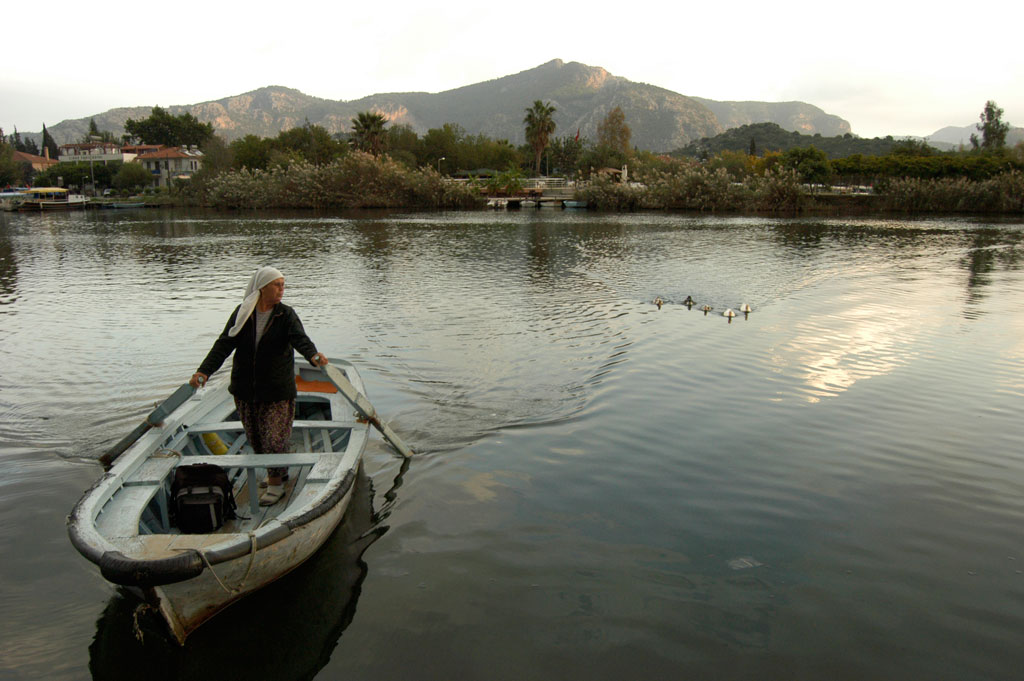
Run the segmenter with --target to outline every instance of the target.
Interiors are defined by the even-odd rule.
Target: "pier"
[[[484,192],[488,207],[499,209],[544,208],[555,208],[578,207],[570,204],[576,203],[576,185],[563,178],[553,178],[539,177],[522,180],[520,190],[513,194],[502,192]],[[447,181],[458,182],[465,182],[466,180],[456,179]]]

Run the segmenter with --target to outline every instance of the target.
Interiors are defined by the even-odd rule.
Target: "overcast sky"
[[[698,7],[693,3],[639,0],[623,2],[384,2],[234,2],[179,0],[171,4],[117,0],[89,3],[49,0],[41,30],[38,16],[6,24],[0,74],[0,128],[32,132],[68,119],[88,117],[116,107],[191,104],[239,94],[268,85],[288,86],[317,97],[348,101],[379,92],[438,92],[525,71],[556,58],[605,68],[614,75],[689,95],[719,100],[806,101],[849,121],[855,134],[865,137],[928,135],[945,126],[974,124],[987,99],[995,100],[1009,123],[1024,127],[1024,53],[1018,45],[1024,2],[990,2],[980,5],[869,0],[857,2],[710,2]]]

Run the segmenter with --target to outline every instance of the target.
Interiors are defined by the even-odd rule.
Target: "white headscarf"
[[[266,266],[258,269],[252,276],[247,286],[244,299],[237,311],[234,324],[227,334],[232,337],[237,335],[252,314],[260,298],[260,289],[275,280],[284,276],[280,271],[273,267]]]

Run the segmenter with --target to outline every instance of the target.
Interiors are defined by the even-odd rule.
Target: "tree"
[[[128,134],[146,144],[159,144],[169,146],[200,146],[213,135],[213,126],[209,123],[202,123],[191,114],[186,112],[178,116],[173,115],[156,105],[148,118],[139,120],[129,119],[125,122],[125,129]]]
[[[437,168],[439,159],[445,158],[445,167],[449,174],[453,171],[463,167],[460,151],[461,143],[465,135],[464,129],[457,124],[445,123],[442,127],[429,129],[422,139],[421,152],[419,159],[421,163]],[[475,169],[471,166],[466,168],[470,170]]]
[[[231,168],[234,161],[233,152],[223,138],[217,135],[213,135],[202,145],[201,149],[203,156],[200,172],[207,176],[216,175]]]
[[[100,131],[94,119],[91,118],[89,124],[89,131],[82,141],[84,143],[99,141],[106,143],[112,143],[116,140],[112,132],[106,131]]]
[[[280,151],[297,153],[299,157],[315,165],[325,165],[340,157],[345,151],[344,145],[334,139],[326,129],[321,126],[313,125],[307,120],[304,125],[280,132],[274,143],[274,147]]]
[[[741,181],[754,173],[756,157],[743,152],[739,152],[724,150],[716,156],[708,161],[708,167],[713,170],[720,168],[724,168],[729,174],[733,181]]]
[[[571,177],[578,173],[583,153],[584,142],[577,134],[576,138],[567,136],[554,139],[551,143],[551,158],[555,171]]]
[[[247,168],[251,170],[265,170],[268,166],[272,148],[270,141],[253,134],[249,134],[242,138],[232,141],[229,147],[234,159],[233,164],[235,168]]]
[[[44,150],[49,149],[49,158],[56,160],[59,156],[59,149],[55,141],[46,128],[45,124],[43,124],[42,133],[42,142],[41,146]]]
[[[408,124],[393,125],[385,130],[385,147],[388,151],[388,155],[393,159],[410,168],[416,168],[418,164],[417,154],[420,147],[420,139],[414,130]]]
[[[1017,163],[1024,166],[1024,140],[1018,142],[1014,147],[1011,152],[1011,158]]]
[[[912,156],[931,156],[938,151],[924,140],[905,139],[895,143],[890,152],[891,155]]]
[[[539,174],[542,155],[548,144],[550,136],[554,133],[556,125],[553,119],[553,115],[557,109],[549,103],[546,104],[536,99],[532,107],[526,109],[526,115],[523,121],[525,128],[526,139],[529,145],[533,149],[535,157],[535,173]]]
[[[140,187],[147,187],[153,185],[153,175],[144,167],[139,163],[132,162],[123,164],[112,180],[113,187],[122,190],[134,190]]]
[[[381,113],[365,112],[359,112],[355,118],[351,119],[353,129],[352,138],[354,146],[358,149],[379,156],[384,150],[386,118]]]
[[[598,145],[607,147],[612,151],[625,157],[629,155],[630,149],[631,130],[625,122],[625,116],[620,107],[616,106],[609,112],[598,126]]]
[[[7,186],[20,183],[21,175],[20,170],[17,163],[13,157],[14,148],[10,145],[3,142],[2,134],[0,136],[0,186]]]
[[[38,156],[40,155],[39,149],[34,140],[30,139],[23,140],[15,126],[14,132],[7,141],[10,144],[14,151],[18,151]],[[4,142],[2,132],[0,132],[0,143]]]
[[[93,164],[83,161],[71,163],[60,163],[36,174],[33,179],[33,183],[37,186],[75,186],[83,188],[88,185],[92,185],[95,180],[95,187],[107,187],[111,185],[113,177],[120,169],[123,164],[119,161],[103,164]]]
[[[812,184],[824,183],[830,176],[832,171],[826,154],[813,146],[805,148],[793,148],[786,151],[782,157],[782,166],[796,170],[800,177],[802,182]]]
[[[763,155],[754,161],[753,168],[755,173],[762,176],[773,170],[782,163],[782,152],[769,150],[763,153]]]
[[[987,151],[995,151],[1005,148],[1006,142],[1006,137],[1010,127],[1009,123],[1002,122],[1003,109],[998,107],[994,101],[988,100],[980,116],[980,122],[976,125],[976,129],[983,134],[981,140],[974,133],[969,137],[974,150],[981,149]]]

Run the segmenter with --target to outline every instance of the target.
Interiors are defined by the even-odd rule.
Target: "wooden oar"
[[[106,468],[147,431],[154,426],[160,426],[169,414],[179,407],[195,393],[195,388],[186,383],[179,387],[173,394],[160,404],[131,432],[98,459]]]
[[[375,409],[368,399],[354,387],[341,370],[332,365],[328,364],[319,366],[321,370],[349,402],[354,406],[361,416],[368,420],[399,453],[406,457],[411,457],[413,452],[386,423],[383,423],[377,415]]]

